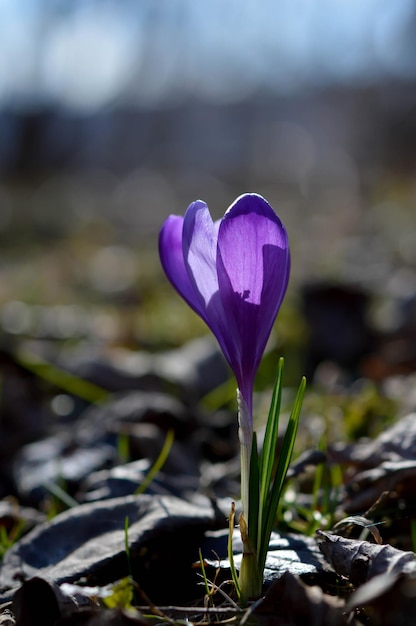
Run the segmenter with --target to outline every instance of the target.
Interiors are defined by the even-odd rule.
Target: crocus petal
[[[217,267],[220,295],[224,308],[227,312],[229,335],[227,343],[231,364],[244,397],[249,403],[255,373],[258,367],[274,322],[288,284],[290,261],[288,241],[285,228],[268,203],[258,194],[245,194],[236,200],[226,213],[221,223],[218,236]]]
[[[202,303],[200,294],[196,288],[194,282],[190,280],[187,268],[184,259],[182,242],[184,218],[180,216],[170,215],[163,225],[159,235],[159,252],[161,263],[167,277],[174,287],[191,307],[207,322],[205,308]]]
[[[217,339],[226,358],[231,365],[227,339],[228,335],[227,317],[223,307],[223,303],[219,295],[218,278],[216,260],[218,232],[221,221],[213,222],[206,203],[199,200],[190,205],[187,210],[184,219],[182,244],[184,261],[190,281],[199,295],[199,304],[204,313],[203,318]]]
[[[205,202],[197,200],[188,207],[184,217],[182,245],[184,258],[190,280],[202,297],[203,302],[202,306],[206,308],[213,295],[218,291],[218,282],[216,266],[217,230]]]
[[[189,206],[184,218],[176,215],[169,216],[163,225],[159,237],[159,253],[162,266],[170,282],[188,304],[205,322],[216,337],[227,360],[231,364],[228,348],[226,344],[225,337],[228,333],[225,321],[226,316],[219,295],[217,273],[215,259],[219,222],[213,222],[209,213],[206,203],[197,200]]]
[[[218,249],[226,272],[234,290],[244,300],[258,305],[263,303],[265,281],[272,277],[272,283],[266,287],[277,286],[283,279],[286,288],[288,277],[285,262],[272,269],[264,265],[264,247],[270,246],[280,257],[281,262],[288,258],[289,251],[287,234],[282,223],[266,200],[257,194],[244,194],[238,198],[227,211],[221,222],[218,240]],[[269,289],[270,293],[275,290]]]

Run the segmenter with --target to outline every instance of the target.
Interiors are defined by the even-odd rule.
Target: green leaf
[[[106,590],[110,591],[112,592],[102,596],[102,600],[106,607],[111,609],[118,608],[127,609],[131,607],[134,595],[134,590],[131,578],[127,577],[107,587]]]
[[[240,604],[245,605],[249,599],[258,598],[261,594],[263,578],[258,566],[256,550],[248,534],[248,526],[243,514],[240,514],[239,521],[240,531],[243,547],[239,575],[239,579],[241,592],[240,597]]]
[[[262,522],[261,535],[261,542],[259,548],[258,559],[260,571],[263,571],[268,549],[269,540],[274,524],[286,474],[289,467],[297,433],[302,403],[306,385],[306,379],[303,377],[298,390],[286,430],[281,451],[279,457],[276,473],[266,505],[262,502],[263,506],[266,506],[266,514],[265,518]]]
[[[265,430],[262,453],[260,459],[260,475],[259,516],[258,531],[261,533],[258,540],[259,544],[263,529],[263,520],[266,514],[268,498],[273,469],[275,462],[275,458],[278,435],[278,431],[282,390],[282,380],[284,361],[282,357],[279,360],[275,383],[273,390],[272,399]]]

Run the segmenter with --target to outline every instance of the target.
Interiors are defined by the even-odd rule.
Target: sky
[[[283,95],[329,85],[370,83],[393,77],[412,79],[416,77],[416,14],[414,0],[255,0],[50,0],[0,0],[0,109],[45,106],[70,109],[82,112],[125,104],[148,108],[173,105],[185,97],[197,97],[222,104],[237,102],[263,92]]]

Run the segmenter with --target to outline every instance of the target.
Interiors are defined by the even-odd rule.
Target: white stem
[[[238,415],[240,448],[241,470],[241,496],[242,508],[245,519],[248,520],[249,516],[249,487],[250,465],[253,432],[252,434],[252,418],[246,403],[239,389],[237,389]]]

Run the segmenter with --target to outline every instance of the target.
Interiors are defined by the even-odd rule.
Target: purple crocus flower
[[[206,203],[198,200],[189,205],[184,217],[173,215],[167,218],[160,232],[159,247],[161,262],[168,279],[185,300],[206,323],[216,337],[223,352],[236,378],[240,392],[252,421],[252,401],[254,378],[287,287],[290,267],[290,257],[287,233],[282,223],[266,200],[257,194],[243,194],[234,201],[221,220],[213,222]]]

